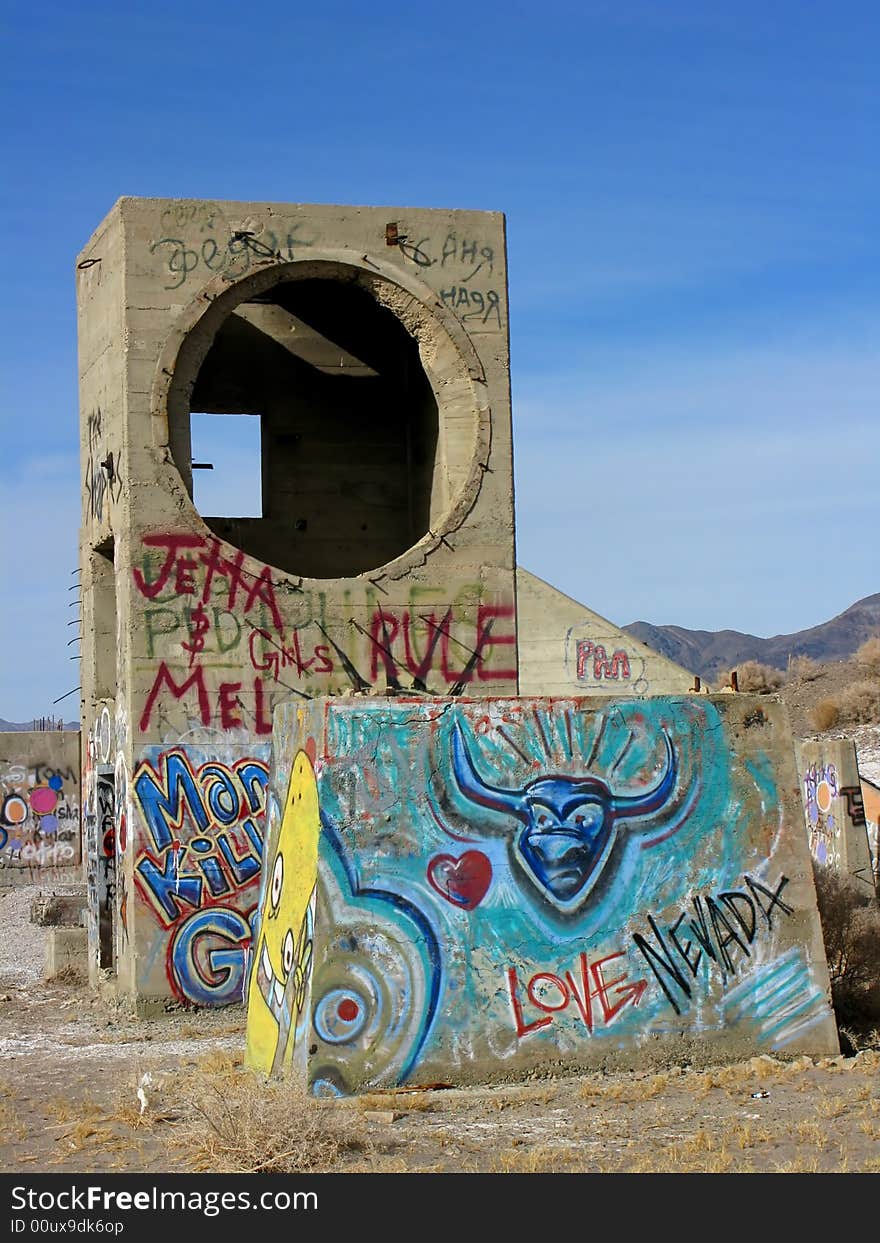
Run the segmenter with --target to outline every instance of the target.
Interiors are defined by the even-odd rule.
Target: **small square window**
[[[240,414],[191,413],[191,425],[194,505],[203,517],[263,517],[261,421],[260,415]]]

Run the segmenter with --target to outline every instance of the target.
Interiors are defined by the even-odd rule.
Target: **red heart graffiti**
[[[458,858],[445,854],[436,856],[430,861],[427,871],[428,880],[433,888],[451,903],[465,910],[473,910],[481,902],[489,887],[492,877],[492,864],[484,853],[475,850],[466,852]]]

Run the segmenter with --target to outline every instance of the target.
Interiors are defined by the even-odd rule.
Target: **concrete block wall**
[[[838,1048],[790,732],[782,707],[745,696],[630,698],[347,699],[283,705],[276,711],[261,900],[248,985],[248,1061],[264,1073],[291,1071],[321,1095],[409,1083],[468,1083],[520,1077],[532,1071],[740,1057],[755,1052],[834,1054]]]
[[[810,854],[822,866],[831,867],[867,893],[874,894],[875,888],[864,801],[859,774],[855,744],[849,739],[825,739],[814,741],[797,741],[796,750]]]
[[[14,731],[0,734],[0,885],[44,883],[76,883],[81,877],[80,766],[80,739],[77,731]]]

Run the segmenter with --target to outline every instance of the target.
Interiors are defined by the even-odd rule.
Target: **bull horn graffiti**
[[[590,773],[580,777],[557,775],[539,776],[520,789],[506,790],[485,782],[475,765],[458,720],[452,730],[452,770],[460,793],[472,803],[516,817],[523,825],[515,844],[514,856],[530,880],[558,911],[567,914],[579,908],[598,880],[616,842],[619,821],[650,815],[662,809],[670,801],[678,777],[675,753],[669,736],[662,731],[666,760],[664,772],[652,788],[632,795],[614,794],[606,781]]]

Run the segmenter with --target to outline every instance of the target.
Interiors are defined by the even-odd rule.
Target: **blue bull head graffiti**
[[[540,776],[519,789],[501,789],[486,782],[475,766],[459,722],[452,729],[452,769],[458,789],[466,799],[483,807],[515,817],[523,826],[514,845],[514,857],[530,880],[559,913],[570,914],[580,907],[600,877],[616,842],[620,821],[653,815],[671,802],[677,779],[677,763],[671,742],[664,730],[665,766],[661,778],[650,788],[631,795],[615,794],[604,780],[590,773],[579,777],[559,775]]]

